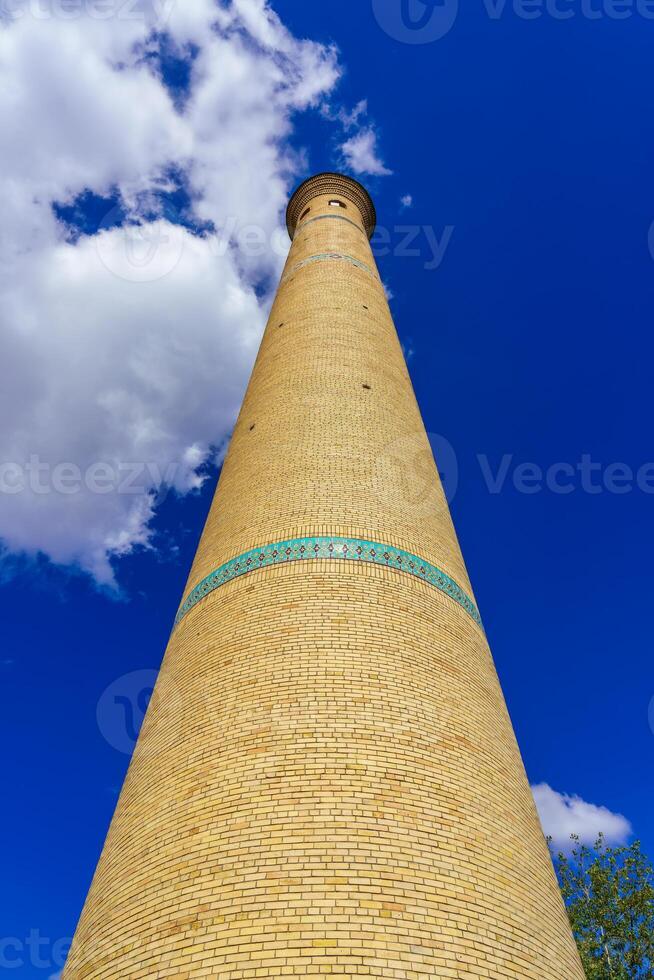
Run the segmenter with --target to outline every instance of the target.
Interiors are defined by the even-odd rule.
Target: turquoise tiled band
[[[367,265],[354,257],[341,252],[328,252],[310,256],[291,267],[285,275],[281,278],[280,284],[284,282],[302,268],[313,263],[324,261],[345,261],[364,271],[375,279],[379,279],[378,274],[367,266]]]
[[[309,225],[315,222],[325,220],[336,220],[348,223],[367,238],[367,234],[364,229],[348,218],[344,216],[336,214],[328,214],[324,215],[320,215],[313,218],[307,219],[301,222],[296,231],[296,235]]]
[[[355,561],[383,566],[418,578],[449,596],[464,609],[477,625],[481,627],[481,619],[475,604],[459,585],[439,568],[417,556],[398,548],[367,540],[342,537],[303,537],[256,548],[228,561],[210,574],[192,590],[181,605],[175,621],[176,626],[192,608],[209,594],[234,579],[259,569],[299,561],[307,561],[319,559]]]

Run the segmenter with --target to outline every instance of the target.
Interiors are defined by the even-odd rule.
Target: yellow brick
[[[455,599],[405,572],[379,565],[323,558],[265,567],[225,583],[198,602],[173,631],[158,682],[65,968],[65,980],[314,978],[501,978],[505,980],[584,980],[484,632]],[[268,544],[312,536],[361,538],[404,550],[440,568],[472,598],[472,591],[367,235],[375,218],[366,194],[354,181],[322,175],[298,190],[288,211],[294,240],[185,593],[227,561]]]

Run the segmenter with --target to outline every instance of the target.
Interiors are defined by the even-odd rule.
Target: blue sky
[[[183,17],[175,7],[156,38],[149,22],[92,21],[26,16],[0,25],[19,108],[43,131],[43,154],[32,152],[14,107],[0,95],[0,124],[12,135],[0,267],[4,426],[1,459],[24,467],[34,454],[49,465],[156,462],[138,494],[5,492],[0,571],[3,639],[0,657],[0,722],[5,753],[3,936],[17,939],[1,951],[20,977],[48,977],[58,972],[56,941],[73,932],[125,772],[143,694],[161,659],[214,487],[215,465],[238,406],[283,254],[272,244],[289,188],[313,171],[354,169],[375,197],[379,216],[378,259],[425,421],[445,472],[453,514],[532,784],[552,787],[540,797],[553,829],[603,827],[625,837],[625,820],[654,855],[651,807],[654,728],[650,606],[654,455],[651,432],[654,189],[652,184],[651,61],[654,27],[644,5],[561,2],[528,19],[520,5],[454,4],[409,8],[440,36],[423,44],[401,19],[400,1],[312,4],[276,0],[273,27],[258,0],[241,3],[218,51],[206,17],[207,0],[197,0]],[[155,273],[146,255],[126,268],[121,236],[125,222],[156,230]],[[220,233],[256,223],[266,243],[262,254],[221,244]],[[134,702],[134,719],[110,708],[115,690]],[[171,490],[152,498],[169,462]]]

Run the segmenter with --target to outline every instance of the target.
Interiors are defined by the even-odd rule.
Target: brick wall
[[[321,557],[285,563],[249,570],[210,589],[182,618],[172,635],[158,684],[87,901],[64,976],[66,980],[219,977],[234,980],[265,977],[500,978],[515,980],[584,980],[483,629],[453,596],[397,566]],[[435,566],[472,598],[472,591],[363,222],[371,223],[355,184],[347,198],[323,178],[301,191],[309,213],[300,221],[189,581],[187,593],[231,559],[276,542],[332,536],[336,542],[365,539],[408,552]]]

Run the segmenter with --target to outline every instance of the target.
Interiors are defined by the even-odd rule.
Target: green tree
[[[559,853],[555,858],[556,869],[573,931],[588,980],[654,980],[654,868],[643,853],[639,842],[620,847],[610,847],[601,835],[593,848],[582,844],[577,836],[572,838],[574,844],[571,854]]]

